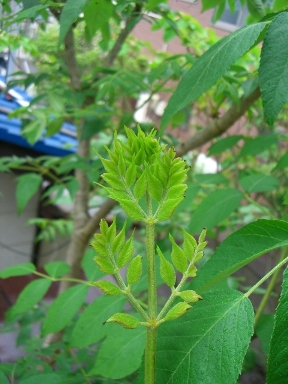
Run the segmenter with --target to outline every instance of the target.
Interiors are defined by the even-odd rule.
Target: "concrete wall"
[[[0,269],[20,263],[30,262],[32,254],[35,231],[35,227],[31,225],[27,225],[27,220],[37,216],[39,194],[36,194],[30,201],[24,210],[22,214],[18,217],[15,193],[16,183],[15,176],[11,173],[0,173]]]

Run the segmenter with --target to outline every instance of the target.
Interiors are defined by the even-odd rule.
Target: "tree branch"
[[[104,66],[108,67],[112,66],[121,49],[122,46],[126,39],[129,35],[133,29],[135,25],[134,22],[137,18],[139,15],[141,11],[141,6],[137,3],[134,10],[131,14],[127,19],[124,27],[120,33],[114,45],[111,50],[104,59]]]
[[[176,149],[177,156],[182,156],[191,150],[201,146],[205,144],[214,138],[219,136],[229,129],[238,119],[244,115],[249,108],[260,96],[260,90],[258,86],[251,94],[246,97],[242,97],[240,100],[240,103],[234,103],[226,113],[222,116],[212,121],[202,130],[198,132],[190,138],[185,142],[179,144]]]

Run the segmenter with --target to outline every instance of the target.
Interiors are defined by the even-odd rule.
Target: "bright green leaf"
[[[45,264],[44,268],[47,273],[52,277],[58,278],[63,276],[70,272],[71,268],[67,263],[60,261],[56,261],[46,264]]]
[[[42,328],[42,334],[45,335],[57,332],[61,330],[67,326],[83,304],[87,295],[88,290],[88,286],[83,284],[84,285],[77,285],[69,288],[58,296],[54,301],[50,307],[43,323]]]
[[[170,118],[183,108],[194,101],[213,85],[230,67],[233,63],[245,53],[254,43],[262,30],[266,26],[265,22],[246,26],[226,36],[214,45],[200,57],[182,79],[170,100],[166,108],[162,119],[160,135],[168,123]]]
[[[172,236],[173,235],[169,235],[170,240],[172,244],[172,249],[171,258],[174,265],[177,270],[183,273],[186,271],[187,267],[187,259],[185,255],[183,250],[178,246]]]
[[[39,302],[44,296],[47,292],[53,281],[46,279],[38,279],[29,283],[21,292],[15,304],[9,312],[9,317],[24,313],[30,309],[35,305],[39,303]]]
[[[114,284],[108,281],[102,280],[94,283],[93,282],[93,286],[95,286],[99,288],[103,293],[108,295],[115,296],[119,295],[122,293],[120,288]]]
[[[249,193],[256,192],[263,192],[272,191],[278,189],[279,185],[279,183],[278,179],[273,176],[262,174],[255,174],[253,175],[249,175],[244,177],[239,180],[239,182],[241,186],[245,191]]]
[[[182,316],[187,313],[187,312],[191,307],[190,305],[185,302],[181,302],[177,304],[172,308],[170,309],[164,318],[165,322],[167,321],[174,320]]]
[[[145,346],[145,327],[139,327],[135,329],[125,329],[114,324],[110,329],[107,337],[99,348],[96,361],[94,366],[88,374],[91,375],[99,375],[113,379],[120,379],[129,375],[136,371],[140,367]]]
[[[141,278],[142,272],[142,256],[139,255],[132,259],[132,260],[128,267],[127,272],[127,282],[129,286],[130,286],[135,283]]]
[[[103,323],[112,315],[117,311],[121,311],[125,302],[125,298],[121,296],[122,297],[101,296],[96,299],[90,304],[86,308],[77,321],[72,333],[70,344],[72,347],[76,347],[81,348],[94,344],[101,340],[105,335],[109,329],[108,336],[111,329],[108,324],[104,326]],[[117,327],[120,332],[121,328]]]
[[[124,313],[114,313],[110,318],[105,321],[105,325],[107,323],[113,322],[118,324],[127,329],[134,329],[141,325],[139,319],[134,316]]]
[[[157,368],[156,383],[183,384],[199,383],[212,384],[235,383],[242,367],[242,363],[250,341],[253,331],[254,312],[250,301],[239,292],[231,290],[227,291],[219,291],[205,295],[203,300],[199,301],[186,315],[177,320],[165,323],[160,327],[157,343]]]
[[[271,125],[273,124],[277,116],[284,104],[288,102],[288,47],[287,43],[288,37],[288,12],[283,12],[276,16],[272,21],[265,36],[263,44],[259,69],[259,82],[262,96],[265,120]]]
[[[249,224],[234,232],[224,240],[216,250],[209,260],[200,270],[196,279],[194,279],[191,287],[200,293],[229,276],[233,273],[268,251],[288,244],[288,223],[280,220],[259,220]]]
[[[217,225],[226,218],[238,207],[240,203],[242,198],[242,194],[239,190],[235,189],[224,189],[213,192],[204,199],[201,204],[197,207],[192,216],[192,218],[188,227],[188,233],[198,233],[205,227],[208,229],[210,229]]]
[[[287,355],[288,353],[288,335],[287,331],[288,315],[288,268],[286,267],[283,278],[282,290],[278,306],[276,310],[275,321],[274,329],[273,330],[268,359],[267,380],[267,384],[282,384],[287,381],[288,363]]]
[[[36,268],[34,264],[30,263],[23,263],[25,264],[20,264],[11,266],[6,268],[1,271],[0,272],[0,278],[5,279],[10,277],[19,276],[23,276],[28,275],[36,271]]]
[[[167,260],[165,258],[159,247],[157,247],[157,252],[160,258],[160,272],[161,276],[164,281],[169,287],[173,287],[175,285],[176,279],[176,274],[173,265]]]
[[[30,200],[36,193],[38,191],[42,181],[42,177],[40,175],[33,173],[27,173],[23,175],[22,175],[17,178],[16,196],[17,206],[17,210],[19,215],[21,214],[26,206]]]

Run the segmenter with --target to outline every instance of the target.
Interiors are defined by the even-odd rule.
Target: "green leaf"
[[[180,204],[184,197],[179,197],[181,198],[169,199],[165,199],[158,212],[157,216],[157,220],[160,221],[164,221],[169,219],[172,215],[177,206]]]
[[[118,253],[123,246],[123,245],[125,241],[125,237],[126,221],[125,222],[123,227],[121,230],[115,238],[112,243],[112,250],[113,254]]]
[[[224,240],[204,266],[199,270],[197,278],[193,280],[191,287],[198,292],[206,290],[227,277],[263,254],[274,249],[288,244],[288,223],[280,220],[257,220],[256,222],[250,223],[233,233]]]
[[[67,326],[83,304],[87,295],[88,289],[89,287],[86,285],[77,285],[69,288],[58,296],[51,305],[45,318],[42,327],[42,334],[45,335],[57,332],[61,330]]]
[[[42,181],[42,177],[40,175],[33,173],[27,173],[18,177],[17,178],[16,196],[17,206],[17,210],[19,215],[21,214],[31,198],[36,194],[39,189],[40,186]]]
[[[73,330],[70,342],[70,346],[81,348],[94,344],[101,340],[105,335],[108,329],[108,336],[111,329],[109,325],[104,326],[103,323],[112,315],[117,311],[122,310],[125,302],[125,298],[121,296],[114,297],[108,296],[101,296],[96,299],[90,304],[86,308],[77,321]],[[117,327],[120,332],[121,328]]]
[[[89,40],[95,35],[96,31],[100,29],[109,19],[112,15],[114,8],[113,3],[109,0],[100,0],[96,1],[91,1],[84,10],[84,18],[87,28],[89,32]]]
[[[135,283],[141,278],[142,272],[142,256],[139,255],[132,259],[132,260],[128,267],[127,272],[127,282],[129,286],[130,286]]]
[[[50,122],[47,127],[46,136],[48,137],[53,135],[58,132],[61,128],[64,121],[63,117],[58,117]]]
[[[164,318],[165,323],[167,321],[174,320],[182,316],[187,313],[187,312],[191,307],[190,305],[185,302],[181,302],[177,304],[171,309],[170,309]]]
[[[73,23],[77,20],[81,12],[82,12],[89,0],[76,0],[78,1],[71,0],[67,0],[65,3],[61,13],[60,20],[60,28],[58,45],[60,45],[64,40],[64,39]]]
[[[261,59],[259,69],[259,82],[262,95],[264,114],[265,118],[269,125],[273,124],[277,116],[284,104],[288,102],[288,49],[287,41],[288,39],[288,12],[282,12],[273,19],[269,27],[265,36],[261,54]]]
[[[94,250],[92,248],[88,248],[90,249],[87,249],[84,256],[81,261],[81,266],[83,269],[87,280],[92,281],[98,280],[100,278],[104,276],[104,274],[100,269],[95,266],[95,263],[93,259],[95,254]]]
[[[114,284],[108,281],[103,280],[93,283],[93,286],[95,286],[99,288],[104,294],[114,296],[120,295],[122,292],[120,288]]]
[[[243,136],[241,135],[237,135],[233,136],[226,137],[223,139],[216,141],[216,143],[212,144],[210,148],[209,149],[209,153],[208,151],[209,156],[213,155],[217,155],[227,150],[227,149],[231,149],[235,145],[237,144],[239,140],[243,139]]]
[[[242,149],[239,155],[240,156],[254,156],[259,154],[268,149],[273,145],[277,143],[278,139],[278,136],[273,134],[269,134],[271,135],[265,135],[259,136],[253,139],[249,139],[245,144]]]
[[[144,171],[136,182],[134,188],[134,195],[137,200],[138,200],[142,197],[143,197],[146,192],[147,187],[146,174]]]
[[[249,175],[244,177],[239,180],[239,182],[241,186],[245,191],[249,193],[256,192],[265,192],[275,190],[279,188],[279,182],[277,178],[273,176],[262,174],[255,174],[253,175]]]
[[[195,210],[189,225],[188,230],[189,233],[198,233],[205,227],[208,229],[210,229],[217,225],[226,218],[238,207],[240,203],[242,198],[242,194],[239,190],[235,189],[223,189],[211,193],[208,197],[205,198],[199,206]]]
[[[267,23],[261,23],[249,25],[238,30],[221,39],[200,57],[182,79],[173,95],[170,99],[162,118],[160,134],[161,135],[170,118],[186,106],[194,101],[212,86],[230,67],[236,60],[249,50],[256,40]]]
[[[196,174],[195,177],[196,181],[201,184],[220,184],[225,183],[228,181],[226,177],[223,175],[219,173],[215,173],[217,174]]]
[[[281,384],[286,382],[287,380],[288,362],[287,358],[288,350],[288,336],[287,332],[288,314],[288,270],[287,266],[284,272],[282,287],[282,290],[278,306],[276,310],[275,321],[274,329],[273,330],[268,359],[267,380],[267,384]]]
[[[42,120],[38,119],[36,119],[32,121],[26,125],[25,126],[22,131],[22,134],[27,140],[30,145],[34,145],[41,137],[44,130],[46,126],[46,122],[44,118]]]
[[[179,383],[184,384],[199,383],[212,384],[235,383],[241,370],[243,360],[253,333],[254,312],[250,301],[237,291],[231,290],[227,291],[219,291],[205,295],[203,300],[199,301],[185,316],[174,321],[165,323],[160,327],[157,343],[157,365],[156,382],[174,384]]]
[[[127,215],[129,217],[133,220],[140,221],[144,220],[144,214],[141,209],[134,201],[126,200],[121,200],[119,202],[121,206]]]
[[[99,375],[113,379],[120,379],[129,375],[136,371],[140,367],[145,346],[145,334],[146,332],[144,327],[140,327],[130,330],[125,329],[116,325],[112,325],[112,323],[107,337],[101,345],[97,354],[97,358],[94,366],[88,374],[91,375]]]
[[[119,268],[122,268],[129,263],[133,255],[134,251],[133,236],[124,244],[124,245],[120,252],[119,252],[118,256],[116,260],[116,263]]]
[[[71,267],[65,262],[60,261],[57,261],[46,264],[45,264],[44,268],[48,275],[52,277],[57,278],[61,277],[69,273],[71,269]]]
[[[203,298],[194,291],[192,290],[187,290],[182,292],[181,292],[177,295],[183,300],[189,303],[192,302],[196,302],[203,299]]]
[[[148,0],[148,9],[151,10],[155,9],[160,3],[163,3],[168,1],[163,0],[165,1],[161,0]]]
[[[113,274],[115,273],[115,269],[113,263],[108,259],[104,257],[99,256],[99,257],[96,256],[93,260],[95,261],[98,266],[98,267],[103,273],[108,274]]]
[[[40,301],[44,297],[52,283],[52,281],[47,279],[38,279],[31,282],[23,289],[18,297],[16,302],[9,313],[9,317],[24,313],[30,309]]]
[[[104,322],[107,323],[114,322],[118,324],[127,329],[134,329],[140,326],[140,321],[135,317],[131,315],[124,313],[116,313],[113,315],[107,320]]]
[[[175,285],[176,279],[176,274],[173,265],[167,260],[165,258],[159,247],[157,247],[157,252],[160,258],[160,272],[161,276],[164,281],[169,287],[173,287]]]
[[[172,249],[171,258],[174,265],[177,270],[183,273],[185,273],[187,268],[187,259],[185,255],[183,250],[178,246],[172,236],[172,235],[169,234],[169,238],[172,244]]]
[[[287,167],[288,167],[288,153],[285,153],[280,159],[277,164],[275,168],[274,169],[274,170],[279,169],[283,169]]]
[[[36,271],[36,268],[34,264],[30,263],[23,263],[25,264],[20,264],[11,266],[6,268],[1,271],[0,272],[0,278],[5,279],[10,277],[19,276],[23,276],[28,275]]]
[[[38,373],[35,375],[33,375],[23,380],[21,380],[20,379],[19,384],[40,384],[38,383],[45,384],[49,384],[53,383],[54,384],[58,384],[63,383],[63,376],[58,375],[54,373]]]
[[[0,371],[0,380],[1,384],[10,384],[10,382],[6,376],[5,376],[3,372]]]

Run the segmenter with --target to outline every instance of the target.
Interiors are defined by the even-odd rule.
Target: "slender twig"
[[[267,288],[265,293],[259,305],[255,314],[254,327],[258,323],[259,319],[263,312],[264,308],[265,308],[270,297],[277,282],[279,275],[281,271],[281,268],[278,268],[272,277]],[[285,258],[288,252],[288,247],[285,247],[280,257],[279,261],[277,265],[282,262]]]

